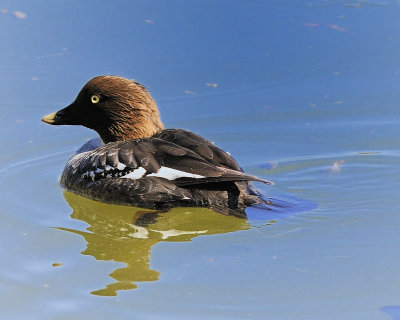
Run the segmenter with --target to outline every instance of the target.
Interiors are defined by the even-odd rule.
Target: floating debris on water
[[[211,87],[214,88],[218,87],[218,84],[216,83],[207,83],[205,84],[207,87]]]
[[[348,30],[335,24],[324,23],[306,22],[308,23],[303,23],[304,26],[312,28],[322,27],[326,27],[331,29],[334,30],[341,32],[345,32]]]
[[[21,19],[25,19],[27,16],[27,14],[23,12],[19,11],[15,11],[14,13],[13,11],[13,14],[16,18]]]
[[[337,172],[341,170],[341,166],[344,164],[344,160],[339,160],[341,161],[335,161],[331,169],[332,172]]]
[[[345,161],[343,160],[338,160],[340,161],[335,161],[332,166],[331,166],[326,169],[322,169],[320,172],[325,174],[330,175],[337,173],[340,171]]]
[[[275,168],[279,165],[278,164],[277,162],[266,162],[262,164],[259,166],[263,169],[270,170]]]

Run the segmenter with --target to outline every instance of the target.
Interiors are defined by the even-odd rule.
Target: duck
[[[87,82],[70,105],[41,119],[44,123],[52,125],[80,125],[96,131],[99,137],[90,140],[80,147],[67,162],[61,176],[60,183],[62,187],[71,192],[97,201],[114,204],[133,206],[154,210],[169,210],[174,207],[208,207],[219,213],[241,217],[246,217],[245,208],[252,206],[261,206],[267,209],[270,201],[253,186],[252,181],[271,185],[270,181],[245,173],[234,158],[211,142],[197,134],[183,129],[165,129],[161,119],[157,104],[145,87],[136,81],[118,76],[105,75],[95,77]]]

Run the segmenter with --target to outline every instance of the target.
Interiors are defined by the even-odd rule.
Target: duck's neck
[[[164,127],[162,123],[158,113],[140,112],[134,112],[128,117],[124,117],[123,120],[114,120],[106,129],[97,131],[101,138],[104,143],[119,141],[135,140],[141,138],[148,138],[154,135],[160,131],[164,129]]]

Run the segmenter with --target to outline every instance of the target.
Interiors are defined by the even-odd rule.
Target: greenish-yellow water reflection
[[[200,235],[209,235],[227,233],[251,228],[246,220],[230,216],[224,216],[206,208],[174,208],[167,212],[157,212],[149,210],[144,211],[142,208],[112,205],[93,201],[66,191],[64,197],[73,211],[71,217],[89,224],[85,231],[63,228],[57,228],[83,236],[87,243],[87,247],[81,254],[93,256],[97,260],[122,262],[127,266],[116,269],[109,275],[116,281],[103,288],[91,293],[95,295],[116,296],[118,290],[136,289],[136,282],[157,281],[161,272],[150,269],[150,251],[152,246],[159,242],[166,241],[184,242]]]

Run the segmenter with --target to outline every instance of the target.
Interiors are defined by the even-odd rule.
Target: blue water
[[[3,247],[0,253],[0,316],[5,319],[233,319],[398,319],[400,304],[399,208],[400,174],[399,129],[400,73],[400,3],[396,1],[246,1],[230,0],[180,1],[17,1],[4,1],[0,5],[0,111],[1,155],[0,162],[0,239]],[[85,128],[48,126],[39,121],[42,116],[69,104],[86,81],[99,74],[114,74],[136,79],[147,87],[157,101],[165,126],[188,129],[201,134],[234,155],[246,172],[274,181],[274,186],[256,185],[264,194],[303,204],[302,210],[275,212],[263,219],[249,211],[249,220],[223,216],[206,209],[175,209],[139,226],[131,223],[138,209],[100,204],[63,191],[57,183],[64,165],[75,149],[96,134]]]

